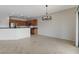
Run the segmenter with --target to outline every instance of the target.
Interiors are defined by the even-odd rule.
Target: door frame
[[[75,43],[76,47],[79,47],[79,43],[78,40],[79,42],[78,33],[78,9],[79,9],[77,5],[76,10],[76,39]]]

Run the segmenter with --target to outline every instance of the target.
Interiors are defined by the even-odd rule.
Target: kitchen
[[[12,40],[17,39],[28,38],[32,36],[30,35],[37,35],[37,19],[33,19],[29,20],[28,18],[28,21],[25,17],[25,19],[20,17],[23,17],[21,16],[19,17],[15,16],[17,17],[11,16],[9,16],[9,27],[3,26],[5,27],[2,26],[0,30],[1,35],[0,36],[0,40]]]

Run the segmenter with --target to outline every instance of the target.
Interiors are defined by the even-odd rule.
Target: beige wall
[[[9,18],[8,17],[6,18],[0,19],[0,27],[9,27]]]
[[[52,14],[52,20],[47,21],[43,21],[40,19],[39,18],[38,29],[39,29],[38,32],[40,35],[45,35],[46,36],[59,38],[64,39],[71,40],[75,40],[76,26],[76,19],[75,10],[76,9],[72,8],[70,9],[69,9],[58,12]],[[53,11],[53,10],[52,9],[52,11]]]

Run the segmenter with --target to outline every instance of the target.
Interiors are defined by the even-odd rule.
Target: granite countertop
[[[0,27],[0,29],[15,29],[20,28],[20,27],[14,28],[4,27]],[[23,28],[30,28],[28,27],[22,27]]]
[[[12,27],[0,26],[0,29],[12,29],[23,28],[37,28],[37,26],[22,26]]]
[[[16,26],[10,27],[8,25],[0,24],[0,29],[12,29],[23,28],[30,28],[27,26],[18,26],[14,27]]]

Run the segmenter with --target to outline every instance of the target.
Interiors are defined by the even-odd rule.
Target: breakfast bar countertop
[[[16,40],[25,38],[29,38],[30,36],[30,28],[13,28],[3,27],[5,28],[1,27],[0,30],[0,40]]]

